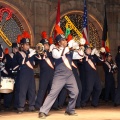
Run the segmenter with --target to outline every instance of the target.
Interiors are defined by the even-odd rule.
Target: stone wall
[[[27,20],[31,26],[34,35],[35,41],[36,44],[40,39],[40,34],[43,30],[47,31],[48,35],[50,35],[51,30],[55,22],[56,13],[57,7],[57,0],[17,0],[17,3],[16,0],[3,0],[17,7],[25,16]],[[120,8],[120,0],[87,0],[88,9],[88,13],[95,17],[99,22],[102,26],[103,25],[104,13],[104,4],[106,3],[108,23],[109,37],[110,41],[110,45],[112,53],[115,54],[117,45],[120,44],[120,22],[120,12],[119,14]],[[61,15],[62,15],[69,11],[76,10],[83,10],[83,0],[68,0],[70,1],[65,0],[61,0]],[[102,35],[101,38],[102,40]]]
[[[9,3],[14,5],[16,7],[23,13],[26,18],[26,19],[31,27],[32,34],[34,37],[34,46],[41,38],[40,34],[43,30],[47,31],[48,35],[50,35],[52,28],[55,22],[57,6],[57,0],[3,0]],[[104,12],[104,4],[106,3],[107,14],[108,22],[109,37],[110,43],[110,47],[113,57],[116,55],[117,50],[117,46],[120,45],[120,0],[87,0],[88,9],[88,13],[95,17],[101,25],[102,26],[103,26]],[[83,10],[83,0],[61,0],[61,16],[69,11],[78,10]],[[102,40],[102,34],[100,37],[101,37]],[[101,71],[100,69],[99,71]]]
[[[40,34],[43,30],[47,31],[48,35],[50,35],[51,30],[55,22],[57,6],[57,0],[24,0],[17,0],[17,3],[16,0],[3,0],[9,3],[14,5],[16,7],[23,13],[26,18],[26,19],[31,26],[32,30],[34,34],[35,40],[35,45],[40,39]],[[77,0],[71,0],[67,1],[65,0],[61,0],[61,15],[62,15],[69,11],[78,10],[83,10],[83,1]],[[101,25],[103,21],[103,15],[102,17],[101,10],[103,9],[100,9],[103,3],[103,0],[102,2],[96,1],[94,3],[94,0],[89,0],[88,3],[88,8],[89,14],[93,15],[96,19],[97,18]],[[99,8],[98,10],[96,4],[98,4]]]

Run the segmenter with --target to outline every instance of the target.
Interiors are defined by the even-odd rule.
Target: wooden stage
[[[103,106],[99,106],[98,108],[94,108],[90,106],[85,108],[76,109],[76,114],[77,112],[78,116],[72,116],[64,115],[65,108],[60,111],[50,111],[49,116],[45,119],[48,120],[120,120],[120,105],[119,107],[115,107],[111,105],[105,105]],[[38,118],[38,111],[33,113],[34,112],[25,112],[21,114],[18,114],[14,111],[6,112],[8,111],[0,111],[0,120],[40,120],[40,118]]]

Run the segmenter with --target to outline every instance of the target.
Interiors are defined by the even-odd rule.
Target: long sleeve
[[[84,54],[82,50],[78,50],[80,51],[73,51],[73,55],[72,59],[76,60],[74,59],[80,59],[84,58]]]
[[[54,48],[52,52],[52,54],[53,58],[58,59],[62,57],[61,54],[62,56],[62,51],[64,50],[59,50],[55,48]]]
[[[55,48],[53,49],[52,54],[53,58],[58,59],[65,55],[66,54],[70,52],[69,48],[67,47],[63,48],[63,47],[58,48],[60,49]]]
[[[96,63],[103,63],[104,61],[102,58],[96,55],[93,55],[95,59]]]

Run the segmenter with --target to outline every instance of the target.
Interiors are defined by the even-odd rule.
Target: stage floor
[[[103,105],[105,106],[101,106],[97,108],[89,107],[78,109],[76,109],[76,114],[77,112],[78,116],[72,116],[64,115],[65,108],[60,111],[50,111],[49,116],[45,119],[48,120],[120,120],[120,107],[107,106]],[[35,113],[29,112],[25,112],[21,114],[18,114],[14,111],[9,112],[1,111],[0,112],[0,120],[38,120],[41,118],[38,118],[38,112],[33,112]]]

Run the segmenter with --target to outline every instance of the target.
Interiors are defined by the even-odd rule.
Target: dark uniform
[[[13,78],[12,69],[12,56],[11,58],[10,54],[5,54],[2,61],[5,61],[5,68],[1,71],[1,75],[2,77],[6,77]],[[13,92],[11,93],[5,93],[4,96],[4,107],[6,108],[10,108],[11,104],[12,104]]]
[[[111,61],[112,62],[105,61],[103,65],[104,70],[105,74],[105,100],[106,102],[109,101],[110,96],[111,98],[114,103],[115,89],[115,84],[114,73],[113,62]],[[107,52],[106,57],[111,56],[111,55],[112,54],[108,53]]]
[[[117,89],[115,97],[115,101],[114,102],[115,106],[116,106],[120,105],[120,46],[118,46],[118,52],[115,58],[118,69],[117,78]]]
[[[5,64],[5,67],[4,65],[6,72],[2,71],[2,76],[5,77],[11,77],[12,78],[13,77],[12,70],[12,56],[11,58],[10,54],[5,54],[2,60]]]
[[[18,62],[18,58],[20,53],[18,51],[15,55],[14,53],[13,60],[14,63],[13,68],[14,70],[12,70],[16,72],[15,79],[14,92],[14,109],[17,109],[18,107],[19,93],[19,81],[20,67]],[[16,69],[14,69],[14,68],[15,68]]]
[[[3,53],[3,47],[0,43],[0,84],[1,82],[1,68],[3,67],[2,63]],[[1,97],[2,97],[0,92],[0,99],[1,101]],[[1,111],[1,106],[0,109]],[[0,86],[1,88],[1,84]]]
[[[36,109],[34,108],[35,102],[35,87],[34,72],[33,70],[34,56],[28,58],[29,53],[30,55],[29,50],[27,51],[21,51],[18,56],[18,62],[20,66],[19,81],[19,100],[18,109],[18,113],[20,113],[24,111],[24,107],[26,100],[26,96],[28,93],[29,106],[29,110],[32,111]],[[21,44],[24,44],[29,43],[29,40],[24,38],[21,40]]]
[[[82,87],[80,77],[78,72],[77,63],[77,62],[79,62],[74,60],[72,64],[72,70],[76,80],[78,86],[79,92],[78,97],[76,103],[76,108],[82,107],[81,106],[81,97]]]
[[[85,69],[84,62],[78,62],[78,68],[80,75],[79,75],[81,82],[82,87],[81,100],[83,100],[85,94],[86,86],[86,76]]]
[[[66,110],[66,113],[73,114],[74,114],[75,110],[75,106],[77,98],[79,92],[75,78],[72,71],[72,65],[71,67],[72,60],[73,54],[74,56],[73,52],[69,52],[67,49],[69,48],[62,48],[62,47],[58,49],[57,48],[53,49],[52,53],[53,57],[54,59],[55,57],[55,69],[53,81],[51,90],[46,99],[43,105],[40,109],[40,117],[44,117],[43,116],[42,114],[46,114],[47,115],[53,104],[58,96],[58,95],[64,86],[65,86],[65,87],[69,92],[70,99],[69,100],[68,106]],[[66,38],[62,35],[58,35],[56,38],[56,41],[59,41],[64,39]]]
[[[83,60],[85,68],[86,80],[86,87],[85,94],[82,100],[82,107],[86,106],[86,103],[89,99],[91,95],[92,92],[92,101],[91,105],[95,107],[98,106],[99,99],[99,95],[100,97],[102,87],[101,86],[101,82],[99,78],[99,76],[96,69],[96,64],[97,62],[101,62],[101,60],[95,55],[86,55],[86,56]]]
[[[16,53],[13,53],[12,65],[12,69],[14,74],[15,83],[14,88],[14,109],[17,109],[18,107],[19,93],[19,80],[20,66],[18,61],[19,59],[19,54],[20,54],[18,50]],[[17,43],[13,43],[12,48],[17,48],[18,47]]]
[[[46,55],[40,55],[41,59],[38,61],[40,68],[40,75],[39,88],[36,101],[35,103],[35,107],[38,109],[41,107],[45,98],[46,93],[50,93],[49,92],[51,88],[53,78],[54,72],[54,63],[52,55],[52,53],[48,51],[46,51]],[[43,39],[39,42],[43,44],[43,45],[47,43],[48,45],[48,41],[44,39]]]

